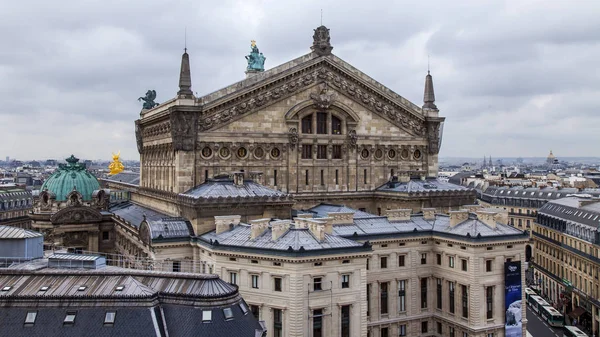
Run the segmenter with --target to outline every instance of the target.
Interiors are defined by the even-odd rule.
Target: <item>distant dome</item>
[[[552,151],[551,150],[547,158],[550,159],[555,159],[555,156],[554,156]]]
[[[100,189],[100,185],[96,177],[86,170],[85,165],[78,163],[80,160],[72,155],[66,159],[67,164],[59,164],[59,168],[45,181],[41,188],[42,191],[46,189],[56,195],[56,201],[62,201],[66,200],[66,196],[75,188],[82,196],[84,201],[88,201],[92,199],[92,192]]]

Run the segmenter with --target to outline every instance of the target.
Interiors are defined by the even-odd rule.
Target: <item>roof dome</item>
[[[56,201],[64,201],[69,193],[75,188],[82,196],[85,201],[91,200],[93,191],[100,189],[100,185],[96,177],[86,170],[85,165],[78,163],[80,160],[72,155],[66,159],[67,164],[59,164],[59,168],[45,181],[41,188],[42,191],[46,189],[56,195]]]
[[[547,158],[550,159],[554,159],[555,157],[553,154],[552,150],[551,150]]]

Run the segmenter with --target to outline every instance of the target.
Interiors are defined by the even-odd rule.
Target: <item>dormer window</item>
[[[12,289],[12,286],[6,286],[2,288],[2,292],[6,292]]]

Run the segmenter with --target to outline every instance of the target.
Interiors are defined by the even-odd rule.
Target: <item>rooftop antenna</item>
[[[321,27],[323,24],[323,9],[321,9]]]
[[[187,26],[185,26],[184,37],[184,52],[187,52]]]
[[[427,67],[428,71],[428,74],[430,74],[430,56],[428,53],[428,69]]]

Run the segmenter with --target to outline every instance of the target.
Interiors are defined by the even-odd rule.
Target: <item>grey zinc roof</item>
[[[180,217],[174,217],[127,201],[111,205],[110,210],[112,213],[120,217],[134,226],[139,228],[142,222],[146,221],[148,225],[152,239],[163,239],[188,238],[194,235],[192,224],[187,219]]]
[[[23,239],[28,238],[39,237],[44,236],[40,233],[35,231],[9,226],[5,226],[1,225],[0,228],[0,239]]]
[[[212,179],[189,190],[180,195],[191,197],[197,199],[215,199],[220,197],[223,198],[234,198],[238,197],[242,198],[275,197],[279,198],[288,196],[288,194],[267,187],[250,180],[244,180],[243,185],[235,185],[232,179]]]
[[[549,202],[539,209],[538,213],[549,215],[574,222],[582,224],[588,225],[594,228],[600,228],[600,200],[580,207],[579,202],[583,200],[590,200],[588,199],[573,197],[568,197]]]
[[[317,215],[315,216],[320,218],[328,216],[328,213],[337,212],[341,212],[345,213],[350,212],[354,213],[354,218],[369,217],[373,217],[374,215],[369,213],[358,210],[341,205],[338,205],[322,203],[306,211]]]
[[[85,254],[81,254],[61,253],[55,253],[48,256],[49,259],[64,260],[68,260],[89,261],[94,261],[100,258],[102,258],[103,257],[99,255]]]
[[[140,181],[140,173],[132,172],[122,172],[117,174],[109,176],[105,179],[109,181],[122,182],[128,184],[135,185],[139,185]]]
[[[316,250],[334,248],[361,247],[360,243],[337,236],[333,235],[325,234],[325,239],[320,241],[306,228],[295,228],[293,223],[289,230],[275,241],[272,240],[272,233],[270,228],[255,239],[250,239],[251,230],[251,226],[247,224],[240,224],[228,231],[218,234],[214,231],[202,235],[201,239],[205,241],[213,241],[217,240],[220,245],[254,248],[277,250],[285,251],[291,247],[295,250],[299,250],[302,246],[304,250]]]
[[[520,198],[533,199],[552,200],[566,197],[573,194],[588,194],[596,196],[600,196],[600,189],[586,189],[580,190],[576,188],[525,188],[521,186],[512,187],[502,186],[503,187],[489,186],[482,194],[492,197],[504,198]]]
[[[429,192],[436,191],[440,192],[447,191],[465,191],[469,189],[467,188],[447,182],[440,181],[437,179],[427,179],[423,180],[417,179],[412,179],[407,182],[389,182],[377,188],[377,191],[394,192],[414,193],[417,192]]]
[[[165,218],[170,218],[171,216],[137,204],[128,201],[126,202],[122,202],[111,205],[109,211],[114,214],[122,218],[128,222],[133,226],[138,227],[144,219],[149,220],[157,220]]]

